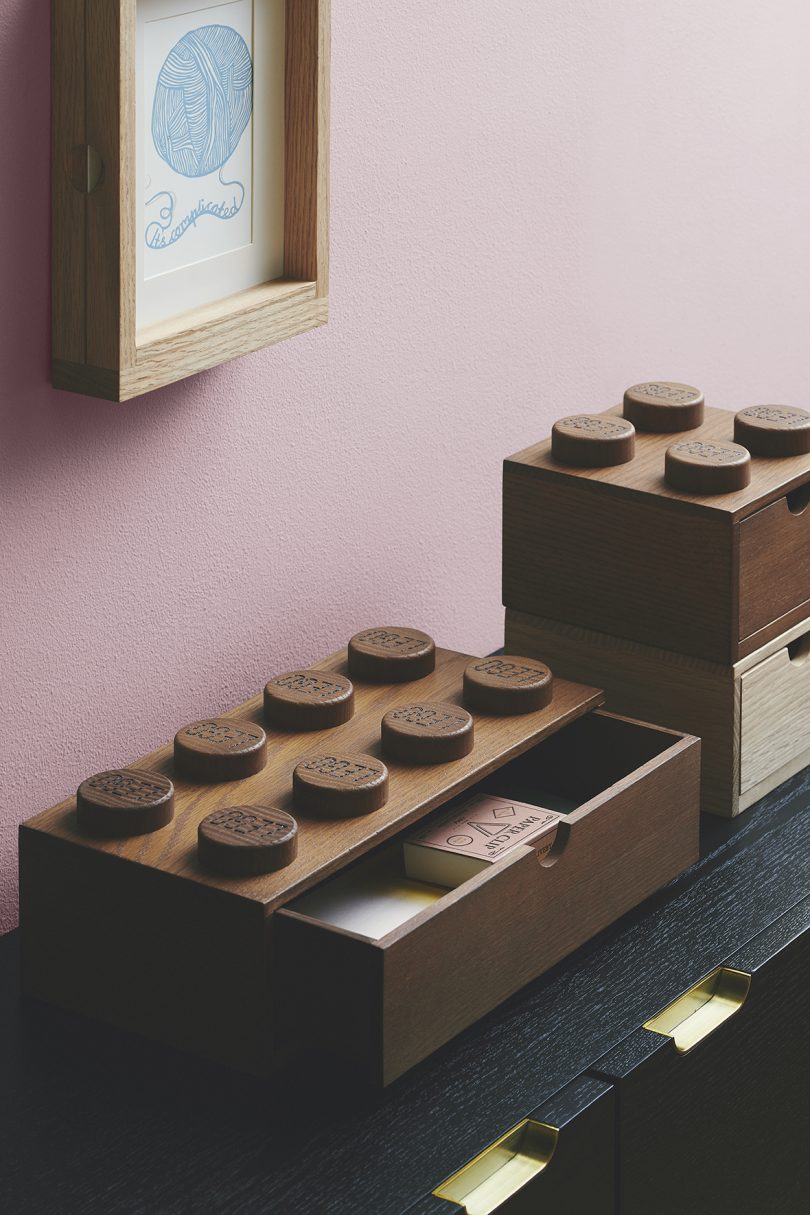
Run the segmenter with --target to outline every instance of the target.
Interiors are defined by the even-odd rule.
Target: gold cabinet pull
[[[559,1129],[527,1118],[506,1133],[461,1169],[446,1180],[433,1192],[435,1196],[454,1202],[468,1215],[490,1215],[543,1171],[552,1158],[558,1139]]]
[[[643,1028],[672,1039],[678,1052],[684,1055],[743,1007],[750,989],[751,977],[748,973],[725,967],[719,967],[644,1024]]]

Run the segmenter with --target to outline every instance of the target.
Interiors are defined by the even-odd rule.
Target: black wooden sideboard
[[[526,1186],[496,1208],[505,1215],[537,1210],[552,1215],[711,1213],[805,1212],[810,1192],[810,1031],[810,769],[789,781],[737,820],[704,819],[700,861],[661,891],[382,1093],[365,1094],[350,1083],[338,1087],[301,1074],[274,1085],[247,1080],[116,1031],[19,999],[17,933],[0,938],[0,1209],[7,1215],[69,1215],[435,1215],[450,1215],[465,1208],[432,1192],[513,1128],[538,1135],[538,1170]],[[750,978],[750,988],[739,1010],[687,1053],[643,1024],[719,966]]]

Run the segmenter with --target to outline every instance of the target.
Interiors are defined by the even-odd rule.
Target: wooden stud
[[[509,715],[535,711],[550,704],[553,697],[553,678],[551,670],[545,664],[534,659],[507,654],[500,656],[473,660],[464,670],[464,700],[469,707],[483,713]]]
[[[87,833],[112,836],[135,836],[155,831],[171,822],[174,815],[174,786],[169,778],[158,773],[135,769],[125,769],[101,772],[83,781],[78,788],[76,797],[77,821],[80,830]]]
[[[264,693],[264,709],[266,721],[277,728],[288,730],[309,730],[328,729],[348,721],[354,713],[354,689],[350,679],[335,674],[327,675],[317,671],[298,670],[274,677],[267,683]]]
[[[551,438],[551,451],[554,459],[564,464],[586,467],[604,467],[627,463],[633,459],[635,450],[635,430],[632,424],[622,419],[606,418],[597,415],[579,414],[564,418],[554,423]]]
[[[713,443],[696,439],[678,442],[668,448],[665,455],[665,476],[669,485],[686,493],[708,494],[727,494],[745,488],[751,481],[751,455],[746,449],[735,443]]]
[[[435,645],[432,638],[422,631],[415,629],[388,626],[368,629],[352,637],[348,646],[349,671],[353,678],[374,683],[401,683],[423,678],[435,669]]]
[[[333,818],[353,818],[372,813],[385,805],[388,799],[389,775],[386,764],[369,754],[331,751],[308,756],[297,764],[293,773],[293,800],[296,808],[315,815]]]
[[[292,816],[278,809],[258,806],[227,806],[203,818],[198,828],[198,854],[201,863],[206,869],[223,875],[238,876],[263,874],[283,869],[296,858],[298,843],[298,825]]]
[[[381,727],[383,753],[401,764],[440,764],[463,758],[472,751],[474,744],[474,724],[472,716],[458,705],[446,703],[422,702],[402,706],[391,710],[383,717]]]
[[[251,721],[218,719],[194,721],[177,732],[174,742],[174,759],[177,772],[188,779],[203,782],[216,782],[243,779],[263,770],[267,759],[267,740],[263,729]]]
[[[775,458],[810,453],[810,413],[802,409],[777,405],[750,406],[735,415],[734,432],[735,441],[747,448],[754,455]]]
[[[691,386],[674,382],[647,382],[633,386],[625,391],[623,403],[623,416],[634,424],[638,431],[661,433],[669,433],[696,429],[702,425],[704,420],[704,396],[700,390]]]

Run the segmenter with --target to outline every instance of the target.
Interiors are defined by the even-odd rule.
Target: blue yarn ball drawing
[[[187,178],[202,178],[221,170],[236,150],[251,118],[253,101],[253,65],[249,48],[240,34],[229,26],[213,24],[187,32],[170,51],[158,75],[154,96],[151,128],[154,145],[161,159],[177,174]],[[152,249],[164,248],[174,243],[204,214],[230,220],[241,208],[246,192],[240,182],[225,182],[220,171],[219,181],[224,185],[237,187],[231,202],[203,203],[175,228],[171,227],[174,214],[174,197],[167,190],[155,195],[149,202],[162,201],[161,221],[147,226],[146,243]]]
[[[186,177],[202,177],[221,168],[235,151],[251,117],[253,88],[253,66],[249,49],[240,34],[229,26],[209,25],[186,33],[169,53],[158,76],[153,105],[152,132],[155,146],[162,159],[176,172]]]

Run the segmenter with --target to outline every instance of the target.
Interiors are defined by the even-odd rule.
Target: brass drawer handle
[[[544,1170],[553,1156],[559,1133],[557,1128],[529,1119],[525,1120],[507,1132],[461,1169],[446,1180],[433,1192],[435,1196],[454,1202],[468,1215],[490,1215]]]
[[[643,1029],[672,1038],[679,1054],[687,1053],[732,1016],[741,1009],[749,993],[751,982],[750,974],[730,968],[719,967],[643,1025]]]

